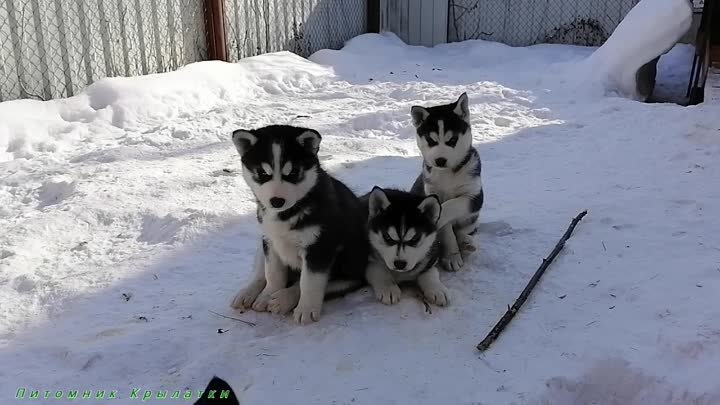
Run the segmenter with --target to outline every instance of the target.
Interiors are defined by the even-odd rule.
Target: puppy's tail
[[[363,280],[340,279],[338,280],[330,280],[327,285],[325,295],[325,301],[330,300],[342,297],[350,293],[358,290],[366,285],[366,282]]]

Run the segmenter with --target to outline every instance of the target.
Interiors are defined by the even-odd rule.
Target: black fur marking
[[[470,211],[473,212],[479,212],[483,205],[484,199],[484,193],[482,189],[481,188],[480,192],[472,197],[470,203]]]
[[[473,157],[477,155],[477,151],[473,148],[471,147],[466,154],[464,158],[457,166],[452,169],[453,173],[458,173],[464,166],[468,164]]]
[[[411,188],[410,193],[423,196],[425,195],[424,184],[424,180],[423,173],[421,173],[416,179]]]
[[[438,133],[439,129],[438,121],[442,120],[445,132],[451,132],[458,137],[469,132],[470,126],[462,117],[455,113],[456,101],[452,103],[424,108],[429,114],[416,129],[417,135],[423,137],[428,141],[428,145],[432,147],[431,140],[434,144],[438,143],[429,139],[429,134],[432,132]]]
[[[289,161],[292,161],[293,169],[298,171],[292,175],[297,178],[286,178],[286,181],[296,180],[301,181],[305,171],[319,165],[317,155],[303,146],[297,141],[297,137],[310,130],[305,128],[281,125],[273,125],[249,131],[259,139],[241,158],[243,165],[252,171],[254,180],[261,184],[271,179],[259,174],[262,170],[262,162],[271,165],[275,164],[272,153],[272,144],[277,143],[281,145],[280,168],[273,168],[279,170]]]
[[[304,180],[305,176],[305,170],[296,165],[293,165],[291,171],[288,175],[282,175],[283,180],[292,184],[297,184]]]
[[[262,248],[264,256],[268,257],[268,252],[269,248],[268,241],[263,236],[262,241]]]
[[[481,175],[482,169],[482,165],[481,160],[478,155],[477,163],[473,171],[472,170],[472,175],[475,177],[480,177]]]
[[[373,218],[369,218],[368,225],[370,230],[376,233],[389,226],[393,226],[399,229],[402,221],[407,225],[411,225],[415,230],[427,235],[437,230],[435,223],[417,208],[426,197],[420,194],[409,193],[404,191],[389,189],[383,190],[390,201],[390,205],[384,210]],[[369,211],[368,206],[369,198],[369,194],[360,198],[365,205],[366,218]]]

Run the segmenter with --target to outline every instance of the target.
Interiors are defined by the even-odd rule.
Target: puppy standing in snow
[[[367,205],[368,221],[368,233],[372,251],[366,274],[367,281],[371,284],[378,300],[388,305],[398,303],[402,293],[397,283],[406,282],[416,282],[428,302],[441,306],[447,305],[450,291],[441,283],[436,265],[440,256],[440,246],[436,239],[438,222],[442,211],[439,199],[433,195],[427,197],[398,190],[388,189],[384,190],[376,186],[371,193],[360,198]]]
[[[412,121],[416,128],[417,142],[424,160],[422,171],[412,188],[412,192],[428,195],[436,194],[442,202],[442,215],[438,224],[442,227],[439,234],[443,249],[442,265],[449,271],[458,271],[464,266],[463,254],[475,250],[472,238],[483,202],[484,196],[481,179],[481,162],[479,154],[472,144],[472,138],[467,95],[463,93],[456,102],[432,107],[412,106],[411,111]]]
[[[362,206],[359,200],[349,188],[325,172],[320,165],[317,154],[321,140],[320,134],[312,129],[275,125],[253,130],[235,130],[231,138],[241,157],[244,178],[255,196],[257,204],[257,218],[263,230],[263,236],[254,261],[254,276],[247,286],[239,291],[232,302],[234,308],[252,308],[257,311],[267,311],[283,315],[294,308],[294,318],[298,323],[305,324],[319,319],[325,295],[356,288],[364,283],[364,275],[369,253]],[[299,272],[299,284],[291,279]]]

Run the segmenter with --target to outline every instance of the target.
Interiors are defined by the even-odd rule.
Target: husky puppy
[[[442,306],[447,305],[449,298],[449,292],[439,279],[439,272],[435,266],[440,256],[440,247],[436,240],[437,224],[441,214],[440,200],[435,195],[425,196],[392,189],[384,190],[376,186],[371,193],[360,198],[366,205],[368,217],[368,234],[372,250],[366,273],[366,279],[373,289],[378,300],[388,305],[398,303],[402,293],[397,283],[406,282],[416,282],[426,298],[431,303]]]
[[[423,157],[423,169],[410,191],[427,195],[434,194],[438,196],[442,204],[442,216],[438,223],[441,228],[439,237],[443,247],[444,256],[440,263],[449,271],[458,271],[464,266],[462,253],[475,251],[471,236],[476,232],[476,224],[484,198],[481,177],[481,162],[479,154],[472,144],[472,138],[467,95],[463,93],[456,102],[448,104],[429,107],[413,106],[410,111],[417,135],[416,141]]]
[[[301,324],[318,321],[326,293],[337,293],[338,287],[356,288],[363,284],[369,249],[365,228],[363,208],[358,198],[350,189],[324,171],[320,165],[317,154],[321,140],[320,134],[315,130],[290,126],[274,125],[253,130],[235,130],[231,138],[241,157],[244,179],[254,194],[257,204],[257,218],[263,231],[254,262],[254,275],[249,284],[238,292],[232,303],[233,308],[252,308],[257,311],[268,311],[279,314],[287,313],[294,308],[294,319]],[[299,272],[299,282],[295,284],[293,277]]]

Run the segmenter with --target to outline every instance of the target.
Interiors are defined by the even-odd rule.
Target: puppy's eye
[[[427,143],[429,147],[433,147],[439,144],[437,142],[428,136],[425,137]]]
[[[454,147],[458,141],[459,136],[457,135],[459,134],[454,134],[445,144],[451,147]]]
[[[382,236],[385,242],[389,245],[394,245],[395,243],[395,241],[386,233],[388,232],[383,231],[382,234]]]
[[[298,177],[300,172],[299,167],[294,165],[288,176],[292,178]]]
[[[418,233],[416,233],[411,239],[406,242],[406,244],[412,246],[416,246],[419,242],[421,238],[421,235]]]
[[[256,173],[257,177],[260,182],[264,182],[268,181],[273,177],[267,173],[261,168],[259,168]]]

